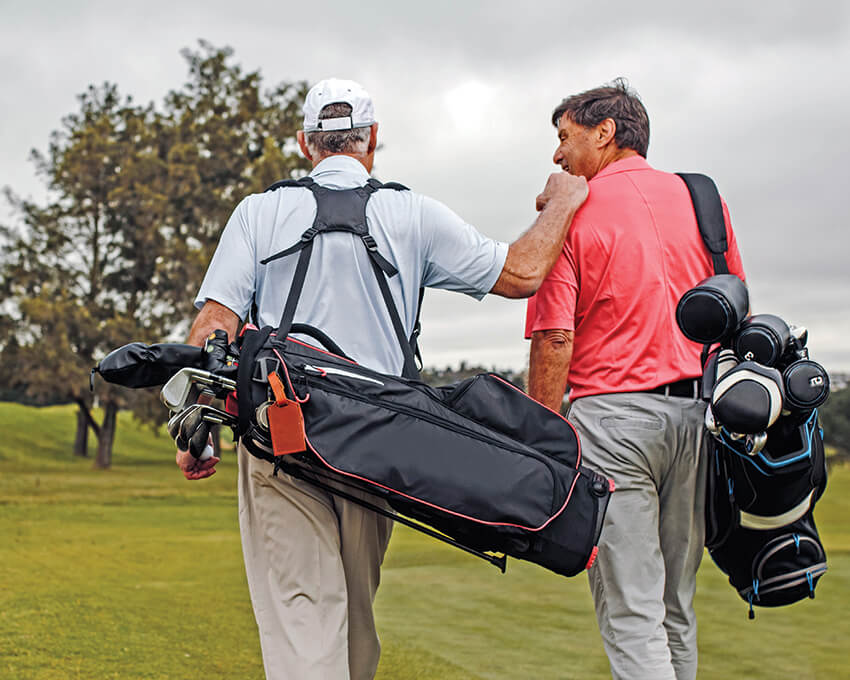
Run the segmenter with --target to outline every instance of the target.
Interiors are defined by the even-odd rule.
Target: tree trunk
[[[97,454],[94,467],[104,469],[111,467],[112,451],[116,427],[116,418],[118,410],[118,405],[114,402],[109,401],[104,406],[104,416],[98,437],[98,443]]]
[[[82,408],[78,408],[77,415],[77,426],[74,447],[74,456],[87,457],[88,451],[88,438],[89,424],[87,416]]]

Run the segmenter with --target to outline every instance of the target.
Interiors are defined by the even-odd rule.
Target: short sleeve
[[[552,269],[535,295],[530,298],[527,305],[525,335],[528,340],[534,331],[558,329],[575,330],[575,313],[578,288],[576,272],[572,255],[568,245],[565,245]]]
[[[507,255],[508,245],[484,236],[443,204],[423,196],[422,220],[424,259],[423,285],[464,293],[479,299],[491,291],[502,271]]]
[[[213,300],[227,307],[244,320],[250,311],[255,287],[255,244],[249,226],[248,206],[250,197],[246,197],[237,206],[226,224],[219,242],[194,303],[196,308],[201,309],[207,300]]]

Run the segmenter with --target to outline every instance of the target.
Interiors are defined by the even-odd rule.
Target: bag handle
[[[296,333],[309,336],[321,344],[326,349],[330,352],[350,361],[351,359],[340,347],[337,343],[330,338],[327,334],[312,325],[300,323],[293,323],[290,329],[290,333]]]

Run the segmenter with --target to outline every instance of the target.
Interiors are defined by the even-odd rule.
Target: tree
[[[832,392],[826,402],[818,409],[821,424],[824,430],[824,439],[825,443],[835,448],[843,460],[850,460],[850,388],[846,387]]]
[[[157,177],[163,173],[164,164],[158,156],[151,122],[157,117],[151,106],[137,107],[130,98],[122,98],[113,84],[90,88],[79,97],[80,111],[64,117],[62,128],[51,135],[48,153],[31,155],[51,195],[45,207],[18,197],[8,188],[5,193],[23,222],[8,233],[11,242],[3,273],[3,295],[16,303],[17,321],[15,332],[19,362],[15,369],[28,394],[42,399],[59,398],[76,402],[79,408],[75,454],[86,454],[88,429],[94,430],[98,440],[97,467],[109,467],[117,412],[125,404],[123,394],[111,387],[100,393],[104,414],[101,425],[93,418],[87,376],[96,356],[131,337],[157,337],[171,317],[171,310],[157,303],[158,264],[166,244],[157,227],[166,207],[166,197],[152,190]]]
[[[264,93],[259,72],[246,73],[230,60],[233,51],[200,42],[200,51],[183,50],[190,76],[182,88],[168,93],[159,111],[152,103],[142,107],[121,96],[114,84],[91,87],[79,97],[80,110],[63,118],[61,129],[51,134],[48,152],[31,154],[49,193],[45,206],[21,198],[8,188],[4,191],[20,220],[16,227],[3,229],[7,247],[0,271],[0,288],[7,306],[0,318],[4,357],[17,360],[9,387],[24,390],[31,398],[72,401],[79,406],[75,453],[85,456],[89,429],[98,439],[97,467],[110,466],[118,410],[129,407],[146,420],[155,419],[149,396],[104,385],[97,392],[104,414],[101,424],[94,419],[88,383],[89,368],[110,350],[132,340],[156,342],[186,335],[191,318],[193,297],[229,213],[241,197],[277,179],[303,174],[307,162],[294,152],[294,134],[299,125],[297,103],[304,94],[305,84],[282,84]]]
[[[194,316],[191,304],[224,226],[236,203],[249,193],[260,192],[276,180],[304,175],[310,164],[296,152],[295,133],[301,127],[300,104],[307,91],[306,83],[281,83],[269,91],[262,91],[262,79],[259,71],[244,73],[240,66],[231,62],[231,48],[217,48],[201,40],[199,51],[183,50],[182,54],[188,65],[189,78],[180,89],[169,92],[164,101],[164,111],[159,134],[168,162],[168,199],[170,208],[167,224],[174,241],[170,257],[170,279],[174,286],[169,296],[180,309],[184,321]]]

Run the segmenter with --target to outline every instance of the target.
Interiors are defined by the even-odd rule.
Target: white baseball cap
[[[306,96],[302,110],[304,115],[303,128],[306,132],[337,130],[345,130],[355,128],[368,127],[375,123],[373,103],[370,96],[363,87],[354,81],[330,78],[320,81],[311,88]],[[351,116],[337,118],[328,118],[319,120],[319,114],[325,106],[336,103],[348,103],[352,108]]]

